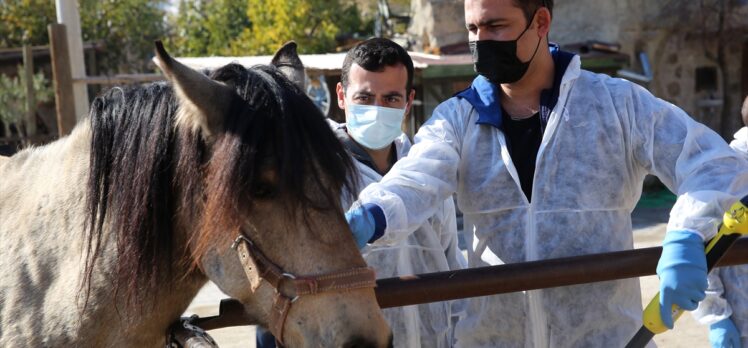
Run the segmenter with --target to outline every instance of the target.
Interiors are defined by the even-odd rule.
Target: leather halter
[[[369,267],[356,268],[314,276],[298,276],[285,272],[279,267],[268,259],[242,231],[230,247],[237,250],[240,260],[251,286],[251,291],[255,292],[260,285],[262,280],[266,281],[275,291],[274,302],[270,311],[269,330],[275,337],[278,343],[283,344],[282,336],[284,327],[291,305],[302,296],[328,292],[342,292],[350,290],[376,287],[376,280],[375,271]]]

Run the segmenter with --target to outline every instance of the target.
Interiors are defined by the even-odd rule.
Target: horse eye
[[[271,198],[275,195],[276,191],[276,187],[270,184],[266,183],[259,183],[253,186],[251,193],[253,198],[263,199],[267,199]]]

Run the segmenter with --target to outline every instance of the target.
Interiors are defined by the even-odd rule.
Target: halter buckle
[[[254,246],[254,245],[251,240],[246,237],[242,234],[239,234],[236,238],[232,243],[230,247],[232,249],[236,250],[240,242],[242,241],[246,242],[251,245]]]

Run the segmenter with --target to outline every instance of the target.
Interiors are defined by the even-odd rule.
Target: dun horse
[[[339,202],[340,191],[350,187],[352,164],[314,104],[285,76],[304,76],[294,43],[285,45],[275,56],[272,65],[249,68],[231,63],[206,75],[179,64],[157,43],[157,62],[170,82],[114,89],[95,99],[88,119],[77,126],[70,135],[46,146],[27,149],[0,162],[0,345],[4,347],[147,347],[164,346],[167,327],[178,318],[208,278],[226,293],[242,302],[248,315],[259,324],[269,326],[284,344],[294,347],[384,347],[391,344],[390,332],[380,313],[373,292],[374,278],[358,251],[344,219]]]

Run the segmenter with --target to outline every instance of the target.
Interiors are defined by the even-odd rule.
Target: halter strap
[[[269,330],[275,336],[278,343],[283,344],[282,338],[283,330],[291,305],[302,296],[311,295],[326,292],[343,292],[351,290],[376,287],[376,280],[375,271],[369,267],[356,268],[314,276],[297,276],[285,272],[279,267],[268,259],[244,233],[240,232],[239,236],[235,239],[231,247],[238,251],[240,261],[249,280],[252,292],[255,292],[263,280],[270,284],[275,290],[274,302],[270,313]]]

